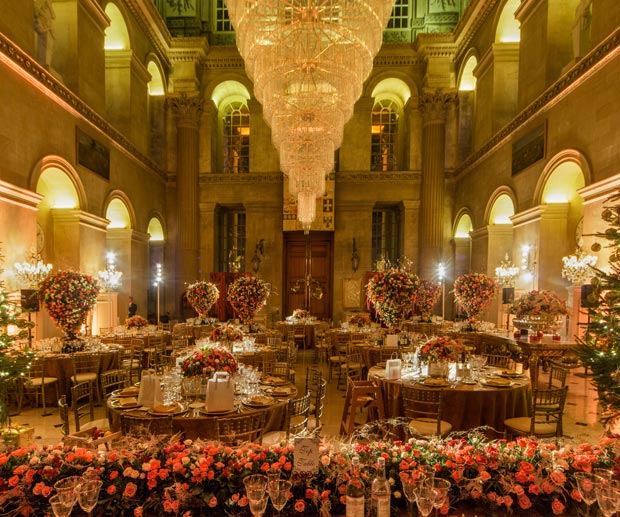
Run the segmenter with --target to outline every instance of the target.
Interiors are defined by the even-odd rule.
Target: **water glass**
[[[74,506],[75,502],[71,503],[60,498],[59,495],[53,495],[49,500],[54,517],[69,517],[71,513]]]
[[[76,489],[78,497],[78,501],[81,508],[90,516],[93,509],[97,504],[101,487],[103,482],[99,480],[84,480]]]
[[[58,481],[54,484],[54,488],[60,500],[68,504],[75,505],[77,498],[77,493],[76,489],[78,485],[82,482],[82,478],[78,476],[72,476],[64,478]]]

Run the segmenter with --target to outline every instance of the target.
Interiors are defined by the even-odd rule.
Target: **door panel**
[[[285,264],[284,271],[285,275],[284,284],[286,288],[284,315],[289,316],[294,309],[301,308],[309,309],[312,315],[321,318],[331,319],[332,307],[332,289],[333,236],[332,232],[312,232],[307,236],[300,232],[285,232]]]

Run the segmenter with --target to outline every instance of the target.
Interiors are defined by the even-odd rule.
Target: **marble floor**
[[[569,387],[564,419],[565,438],[579,442],[597,442],[604,432],[603,428],[597,419],[597,391],[592,387],[589,377],[582,376],[583,370],[574,370],[569,376],[567,382]],[[12,417],[12,423],[33,426],[36,442],[43,444],[58,443],[61,439],[60,417],[57,409],[53,410],[50,416],[41,416],[42,408],[24,408],[20,414]],[[339,435],[340,425],[345,397],[345,392],[337,389],[335,378],[328,386],[325,408],[323,434],[327,437]],[[297,371],[297,388],[304,389],[306,367],[312,364],[313,354],[311,350],[299,352]],[[95,418],[101,418],[105,415],[103,408],[97,407]],[[328,365],[320,364],[326,378]],[[541,379],[545,374],[541,373]]]

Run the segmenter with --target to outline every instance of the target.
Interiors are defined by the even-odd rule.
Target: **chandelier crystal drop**
[[[334,168],[334,152],[342,144],[344,124],[352,117],[354,104],[361,95],[363,83],[372,70],[373,60],[382,43],[382,35],[392,10],[393,0],[227,0],[229,16],[235,29],[238,48],[245,62],[247,72],[254,85],[254,94],[263,106],[263,114],[272,131],[273,142],[279,152],[281,169],[289,178],[289,192],[298,198],[298,220],[308,229],[316,215],[316,198],[325,195],[325,178]]]

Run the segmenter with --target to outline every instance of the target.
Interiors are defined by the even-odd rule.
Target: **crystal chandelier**
[[[117,270],[115,265],[116,257],[113,252],[108,252],[106,255],[106,269],[98,272],[99,283],[103,291],[113,291],[120,287],[120,280],[122,276],[122,272]]]
[[[22,283],[28,287],[37,287],[48,275],[53,267],[51,264],[45,264],[41,259],[40,255],[33,250],[31,250],[31,255],[29,260],[21,263],[15,263],[14,267],[17,277]]]
[[[502,287],[514,287],[517,279],[519,277],[520,271],[519,267],[515,266],[506,253],[504,260],[501,261],[499,267],[495,268],[495,275],[497,283]]]
[[[562,277],[567,279],[574,285],[580,285],[587,284],[595,272],[594,268],[597,262],[598,257],[586,253],[581,246],[578,246],[574,254],[572,255],[563,257]]]
[[[248,75],[254,82],[254,94],[263,106],[264,116],[272,131],[272,139],[279,152],[281,169],[289,178],[289,192],[298,198],[298,219],[307,229],[315,218],[316,199],[325,193],[325,175],[333,171],[335,150],[342,144],[344,124],[352,117],[354,103],[361,96],[363,83],[371,71],[374,57],[382,44],[382,34],[391,12],[394,0],[227,0],[228,12],[235,29],[238,48],[245,62]]]

